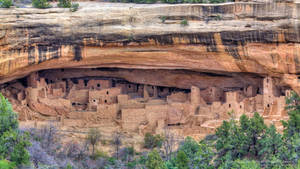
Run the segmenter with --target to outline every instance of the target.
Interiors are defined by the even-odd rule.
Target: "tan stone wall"
[[[219,88],[213,87],[208,87],[208,88],[202,91],[201,90],[201,95],[202,97],[206,102],[211,103],[215,101],[219,101],[224,100],[224,95],[223,91]]]
[[[84,104],[88,103],[89,97],[89,91],[86,89],[79,90],[75,90],[71,89],[69,94],[68,97],[70,99],[71,103],[79,103]]]
[[[175,102],[187,102],[189,99],[188,94],[187,94],[183,92],[178,92],[174,93],[170,94],[172,95],[167,96],[167,101],[168,103]]]
[[[100,118],[105,119],[107,119],[112,120],[117,118],[117,114],[120,109],[118,104],[114,104],[108,105],[99,104],[97,107],[97,113],[100,114]]]
[[[169,110],[169,106],[167,105],[147,105],[145,108],[145,110],[146,116],[149,122],[149,125],[152,126],[156,125],[156,121],[161,119],[165,119],[167,118],[167,114]]]
[[[122,112],[122,127],[124,130],[131,131],[137,131],[140,124],[145,123],[147,122],[146,109],[122,109],[121,114]]]
[[[124,105],[124,104],[128,104],[128,95],[118,95],[117,98],[118,103]]]
[[[111,85],[111,81],[109,80],[95,80],[91,79],[93,80],[89,80],[87,84],[87,88],[92,89],[98,90],[111,88],[112,87]]]
[[[125,93],[123,94],[128,93],[137,92],[138,90],[138,88],[136,84],[121,83],[117,83],[116,86],[116,87],[121,88],[122,93]]]

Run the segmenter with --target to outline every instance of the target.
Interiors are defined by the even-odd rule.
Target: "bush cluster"
[[[57,6],[61,8],[71,8],[72,3],[71,0],[59,0]]]
[[[0,0],[0,8],[11,8],[9,7],[13,6],[13,1],[11,0]]]
[[[4,97],[1,93],[0,96],[0,168],[5,165],[8,169],[10,168],[14,168],[14,166],[18,166],[19,167],[23,165],[25,165],[29,163],[29,154],[26,148],[31,145],[30,144],[28,134],[23,132],[18,129],[18,122],[17,113],[13,112],[11,104]]]
[[[189,24],[187,20],[185,19],[180,22],[181,26],[188,26]]]
[[[164,139],[161,135],[153,135],[150,133],[146,133],[144,139],[144,147],[150,149],[156,148],[160,148],[162,145],[162,143]]]
[[[77,11],[79,7],[79,3],[72,3],[70,9],[71,12],[76,12]]]
[[[70,0],[59,0],[57,6],[57,7],[62,8],[69,8],[71,12],[73,12],[77,11],[79,7],[79,3],[72,3],[72,1]],[[49,2],[48,0],[33,0],[32,3],[33,7],[43,9],[50,8],[52,7]],[[5,1],[9,1],[7,0],[2,0]],[[1,3],[1,0],[0,1]]]
[[[32,3],[33,7],[41,9],[51,8],[52,7],[48,1],[49,0],[32,0]]]

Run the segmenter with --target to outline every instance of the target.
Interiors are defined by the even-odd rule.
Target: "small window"
[[[229,104],[229,108],[231,108],[231,104]]]
[[[88,81],[90,80],[84,80],[84,85],[87,86],[88,85]]]
[[[101,85],[99,84],[97,84],[98,89]]]
[[[240,105],[240,108],[242,108],[242,105]]]
[[[267,105],[268,109],[270,106],[268,103]]]
[[[128,88],[131,88],[131,85],[129,85]]]
[[[106,103],[107,103],[107,100],[103,101]]]
[[[199,115],[200,107],[198,106],[195,111],[195,115]]]
[[[95,103],[96,101],[94,98],[93,102]]]
[[[107,91],[106,94],[109,95],[109,91]]]
[[[72,103],[72,106],[75,106],[76,104],[77,103]]]

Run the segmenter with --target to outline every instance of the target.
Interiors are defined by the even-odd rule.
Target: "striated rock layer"
[[[281,93],[277,97],[281,96],[286,89],[292,89],[300,95],[300,84],[297,79],[300,72],[300,34],[299,30],[300,5],[296,3],[264,3],[244,2],[213,5],[197,4],[181,4],[175,5],[159,4],[147,5],[87,2],[82,2],[78,11],[72,13],[67,9],[53,8],[49,9],[17,8],[0,10],[0,83],[4,88],[14,84],[15,80],[25,77],[35,72],[46,70],[44,77],[53,80],[88,77],[120,78],[130,83],[191,90],[205,90],[210,87],[220,89],[224,92],[239,89],[243,90],[250,86],[264,89],[263,78],[272,78],[275,86]],[[46,115],[55,116],[59,111],[34,103],[26,105],[26,107]],[[59,69],[68,69],[62,74],[54,73]],[[188,96],[178,94],[173,98],[184,98]],[[184,19],[188,21],[188,25],[180,24]],[[24,87],[34,87],[27,84]],[[18,97],[23,98],[21,93]]]

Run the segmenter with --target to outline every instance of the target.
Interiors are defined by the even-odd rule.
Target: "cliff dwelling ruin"
[[[197,138],[201,138],[210,133],[221,124],[223,120],[231,118],[239,118],[240,115],[245,114],[250,116],[255,112],[262,114],[268,123],[273,123],[280,127],[280,120],[288,117],[284,110],[285,104],[285,96],[289,95],[290,91],[288,87],[278,85],[276,78],[266,77],[252,77],[256,83],[251,83],[244,78],[239,79],[244,86],[236,85],[237,77],[228,77],[232,82],[232,87],[217,83],[208,87],[204,84],[209,83],[210,79],[199,81],[189,88],[185,87],[182,88],[169,86],[155,85],[131,82],[113,72],[122,72],[131,71],[134,77],[137,70],[122,70],[110,68],[86,68],[84,69],[60,69],[44,70],[32,73],[23,78],[6,83],[1,86],[1,91],[11,102],[21,121],[57,121],[61,126],[74,127],[109,126],[118,127],[124,132],[128,133],[133,132],[142,135],[147,132],[158,133],[162,133],[163,129],[167,127],[177,133],[184,136],[188,135]],[[205,75],[215,79],[222,78],[215,74],[209,74]],[[147,75],[145,75],[144,82],[149,82]],[[177,77],[178,83],[185,78]],[[154,70],[152,74],[156,74]]]

